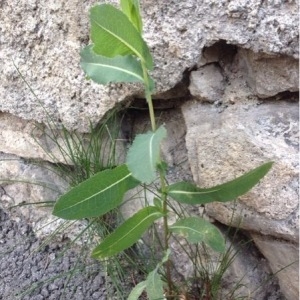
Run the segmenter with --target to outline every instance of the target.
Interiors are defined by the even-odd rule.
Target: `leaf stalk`
[[[154,110],[150,85],[149,77],[147,69],[144,62],[142,60],[141,62],[143,73],[144,82],[145,88],[145,94],[146,100],[148,104],[150,118],[152,131],[155,132],[156,130],[156,124]]]

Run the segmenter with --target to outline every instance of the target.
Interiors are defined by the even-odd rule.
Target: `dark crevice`
[[[265,98],[258,98],[265,103],[267,103],[271,101],[284,101],[293,103],[298,102],[299,102],[299,92],[295,92],[286,91],[279,93],[276,95],[271,97]]]
[[[220,40],[208,47],[204,47],[202,53],[202,57],[200,61],[200,66],[201,64],[203,65],[214,62],[218,62],[221,67],[223,68],[227,65],[231,65],[237,52],[238,48],[236,45],[229,44],[224,40]]]

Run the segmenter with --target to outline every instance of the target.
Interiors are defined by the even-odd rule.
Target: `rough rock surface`
[[[190,93],[194,96],[200,100],[208,101],[212,103],[221,99],[223,95],[225,89],[224,82],[224,78],[222,74],[219,66],[213,64],[209,64],[199,68],[197,71],[192,71],[190,77],[191,83],[189,87]]]
[[[262,98],[267,98],[286,91],[295,92],[299,90],[299,70],[298,61],[290,57],[286,56],[276,57],[264,54],[255,53],[249,50],[241,49],[238,54],[240,61],[239,69],[244,69],[246,73],[244,78],[247,78],[247,82],[254,92],[254,94]]]
[[[51,214],[51,208],[47,207],[37,206],[40,202],[47,201],[55,201],[68,187],[67,182],[60,176],[56,173],[51,165],[46,163],[37,163],[26,161],[15,156],[0,153],[0,181],[1,187],[0,196],[1,208],[8,209],[13,206],[15,211],[14,217],[17,219],[19,214],[23,215],[32,228],[35,234],[39,237],[45,237],[52,233],[63,220],[56,220]],[[25,205],[30,203],[33,205]],[[78,227],[75,231],[78,232]]]
[[[260,251],[264,256],[270,263],[270,266],[274,274],[276,273],[280,283],[281,289],[287,299],[297,299],[299,296],[299,288],[298,284],[299,280],[299,269],[297,266],[299,263],[299,247],[296,245],[283,240],[277,240],[269,237],[253,234],[252,236],[256,245],[257,245]],[[287,266],[287,261],[289,263]]]
[[[13,154],[24,158],[48,161],[65,162],[65,160],[61,152],[58,148],[56,144],[64,145],[64,142],[61,137],[61,133],[56,139],[57,143],[50,139],[52,131],[42,124],[37,124],[36,122],[23,119],[7,113],[0,113],[0,129],[1,151],[5,153]]]
[[[224,182],[264,162],[275,161],[272,169],[263,181],[246,195],[241,197],[238,204],[227,204],[216,203],[207,206],[208,211],[214,211],[213,217],[227,224],[231,221],[231,210],[236,209],[235,218],[242,218],[241,228],[260,232],[293,241],[297,241],[298,237],[297,219],[295,214],[298,208],[298,137],[298,104],[284,103],[271,103],[259,105],[255,104],[238,104],[230,106],[220,113],[217,108],[199,103],[191,102],[182,107],[188,130],[186,140],[189,158],[194,179],[200,186],[207,186]]]
[[[266,177],[254,188],[235,203],[212,203],[205,206],[207,214],[225,224],[237,226],[251,232],[286,240],[281,244],[280,240],[276,243],[282,248],[287,247],[285,251],[288,253],[291,244],[287,241],[298,244],[299,232],[298,222],[299,218],[298,211],[299,206],[298,193],[298,109],[297,103],[267,103],[260,105],[248,101],[247,104],[241,103],[229,106],[222,112],[216,107],[196,102],[189,102],[183,106],[183,112],[187,128],[186,142],[190,164],[195,182],[204,188],[228,181],[262,163],[268,161],[275,161],[272,169]],[[284,290],[289,289],[290,282],[287,277],[282,276],[280,282]],[[291,257],[287,255],[281,258],[281,266],[287,266],[291,264]],[[270,264],[276,264],[276,255],[266,254],[270,260]],[[298,264],[290,267],[291,273],[298,273]],[[295,280],[292,285],[294,290],[299,290]]]
[[[88,43],[88,9],[95,1],[66,0],[62,1],[52,0],[46,4],[37,0],[13,0],[2,2],[0,16],[1,43],[0,58],[2,62],[0,69],[0,110],[27,119],[32,119],[45,122],[47,118],[41,104],[56,121],[64,124],[70,129],[78,128],[82,131],[88,130],[89,120],[95,123],[118,102],[141,92],[141,87],[124,85],[101,86],[84,80],[84,75],[79,66],[79,49]],[[298,24],[297,1],[260,1],[256,0],[246,1],[235,0],[201,1],[153,1],[143,1],[142,6],[145,28],[145,37],[154,56],[155,68],[153,75],[157,82],[157,93],[166,91],[175,86],[182,78],[184,71],[193,68],[201,58],[201,49],[221,40],[233,45],[237,45],[255,52],[262,52],[270,54],[283,54],[294,58],[298,58]],[[35,92],[38,100],[30,92],[15,69],[12,59]]]
[[[109,160],[111,140],[117,137],[120,131],[119,124],[114,124],[111,127],[112,122],[106,124],[104,132],[101,127],[94,127],[92,133],[70,132],[60,126],[53,126],[52,119],[45,124],[41,124],[34,121],[23,119],[7,113],[0,113],[0,138],[1,142],[0,147],[1,152],[15,155],[29,160],[32,159],[38,161],[47,161],[53,163],[59,163],[71,165],[76,164],[76,155],[80,156],[80,152],[82,148],[88,149],[87,145],[93,138],[93,142],[97,144],[98,149],[102,149],[101,158],[104,164]],[[124,146],[121,139],[115,142],[116,151],[120,154],[118,158],[120,162],[124,159]],[[73,158],[70,154],[72,148]]]

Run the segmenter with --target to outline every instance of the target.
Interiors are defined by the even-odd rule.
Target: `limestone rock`
[[[291,258],[287,255],[291,253],[292,260],[297,259],[296,250],[299,237],[298,164],[298,107],[296,103],[267,103],[260,105],[253,103],[232,105],[227,107],[221,112],[214,106],[205,105],[197,102],[189,102],[182,107],[187,129],[186,142],[189,160],[195,182],[202,187],[209,187],[226,182],[267,161],[275,161],[272,169],[257,186],[234,202],[223,203],[219,202],[204,205],[207,214],[222,223],[244,229],[253,233],[255,242],[265,257],[270,261],[271,267],[274,272],[287,265],[291,262]],[[295,266],[278,276],[281,288],[287,299],[295,299],[298,287],[298,281],[293,277],[296,272]],[[283,238],[285,242],[275,241]],[[283,278],[290,271],[289,275]]]
[[[110,161],[112,141],[118,140],[115,143],[116,160],[120,162],[124,160],[124,146],[122,139],[118,139],[120,132],[118,126],[119,119],[107,123],[104,131],[98,126],[91,130],[92,134],[76,132],[69,132],[59,127],[51,128],[52,121],[49,121],[46,126],[33,121],[25,120],[8,113],[0,113],[0,151],[9,154],[13,154],[23,158],[47,161],[57,163],[61,163],[71,165],[82,163],[79,158],[85,155],[92,159],[96,158],[102,161],[104,165]]]
[[[200,100],[210,102],[214,102],[222,99],[225,87],[224,86],[224,78],[221,72],[221,70],[217,65],[213,64],[203,66],[196,71],[191,72],[190,78],[191,82],[189,88],[191,94]]]
[[[88,19],[88,10],[94,1],[67,0],[61,1],[52,0],[43,5],[35,0],[12,0],[3,2],[0,13],[1,42],[0,91],[0,111],[4,111],[23,118],[46,122],[47,116],[46,111],[57,123],[61,122],[69,129],[89,130],[89,121],[95,124],[117,103],[136,95],[143,96],[142,86],[116,84],[108,86],[101,86],[85,80],[84,75],[79,66],[79,50],[88,43],[89,30]],[[203,47],[211,45],[217,41],[223,40],[230,44],[239,46],[258,52],[287,55],[296,58],[298,57],[298,24],[297,1],[241,1],[237,0],[199,1],[191,0],[178,2],[149,0],[142,2],[142,11],[145,25],[144,36],[150,47],[154,57],[155,68],[152,74],[157,83],[157,94],[162,93],[174,87],[182,78],[183,71],[192,69],[200,60]],[[14,67],[12,59],[36,94],[37,98],[30,92]],[[117,4],[117,0],[107,1]]]
[[[298,158],[297,138],[298,130],[298,108],[296,104],[286,103],[276,103],[260,105],[231,105],[220,114],[217,108],[193,102],[184,105],[183,112],[188,130],[186,138],[189,160],[195,182],[200,186],[207,187],[227,181],[267,161],[275,162],[269,174],[253,189],[245,195],[236,203],[215,203],[205,206],[208,214],[226,224],[230,224],[232,218],[236,225],[240,223],[241,228],[291,240],[296,241],[298,237],[298,230],[296,213],[298,206]]]
[[[0,204],[1,208],[9,212],[11,219],[19,222],[20,218],[25,218],[37,237],[58,240],[65,238],[75,239],[80,232],[85,228],[86,224],[84,220],[80,220],[72,223],[56,217],[52,215],[52,206],[43,206],[41,202],[50,201],[54,201],[69,188],[68,183],[54,170],[52,165],[44,162],[39,164],[30,162],[11,155],[4,154],[0,152]],[[86,234],[75,242],[79,244],[85,243],[87,238]]]
[[[243,49],[240,49],[238,54],[241,65],[245,66],[240,68],[246,71],[245,78],[247,78],[247,82],[254,92],[254,94],[262,98],[267,98],[286,91],[294,92],[299,91],[299,73],[298,75],[299,65],[298,60],[286,56],[280,57],[274,57],[264,54],[255,53],[251,51]]]
[[[263,255],[266,257],[274,274],[279,278],[279,282],[281,289],[285,295],[287,300],[291,300],[298,299],[299,295],[299,247],[292,243],[287,242],[283,240],[276,240],[256,234],[252,234],[254,241]]]
[[[0,138],[1,142],[0,147],[0,151],[9,154],[13,154],[17,156],[25,158],[38,159],[48,161],[66,163],[64,156],[55,142],[51,138],[51,131],[44,126],[33,121],[28,121],[17,117],[8,113],[0,113]],[[63,147],[65,143],[62,138],[61,134],[57,136],[56,142]]]
[[[68,185],[62,177],[58,176],[54,169],[48,164],[44,163],[39,165],[22,160],[15,156],[0,153],[0,183],[2,191],[0,202],[3,209],[8,209],[14,206],[15,207],[12,213],[17,220],[21,213],[32,226],[34,231],[40,236],[47,236],[49,233],[54,231],[58,223],[64,222],[61,220],[55,223],[52,222],[56,219],[51,214],[52,209],[48,207],[43,207],[38,203],[46,201],[55,201],[63,192],[67,190]]]

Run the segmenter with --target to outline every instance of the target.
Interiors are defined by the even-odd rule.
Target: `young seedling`
[[[139,0],[120,0],[121,10],[109,4],[94,5],[90,10],[91,36],[92,44],[84,48],[81,53],[81,66],[89,78],[100,84],[108,84],[114,82],[137,82],[144,85],[145,95],[148,105],[152,131],[137,135],[127,154],[126,163],[113,169],[100,172],[76,186],[57,200],[53,211],[53,215],[69,220],[98,217],[106,214],[121,205],[125,193],[141,184],[150,184],[158,178],[160,183],[159,196],[155,200],[153,205],[147,205],[128,219],[102,241],[92,252],[92,257],[99,259],[106,259],[119,253],[135,244],[149,227],[160,218],[163,223],[163,258],[156,268],[148,274],[147,278],[136,286],[129,295],[130,300],[138,299],[145,289],[149,299],[176,299],[176,292],[172,277],[170,255],[171,251],[169,243],[170,236],[174,234],[185,237],[189,243],[199,243],[203,242],[216,251],[225,252],[225,240],[217,227],[200,217],[189,217],[180,219],[170,226],[168,222],[170,208],[169,201],[175,201],[186,204],[195,205],[208,203],[216,201],[222,202],[231,201],[246,193],[264,177],[272,166],[271,162],[264,164],[234,180],[208,189],[199,188],[192,183],[180,182],[168,186],[166,178],[167,164],[162,160],[160,148],[162,140],[167,137],[167,132],[164,126],[157,128],[152,100],[152,93],[154,89],[154,82],[149,73],[153,68],[153,60],[149,49],[142,36],[142,23],[139,4]]]

